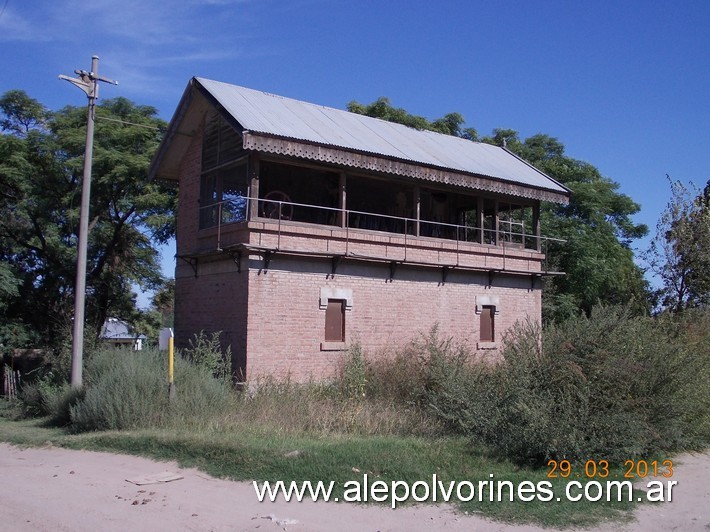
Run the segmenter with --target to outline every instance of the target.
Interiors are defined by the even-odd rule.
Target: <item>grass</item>
[[[145,429],[121,431],[104,431],[72,434],[60,428],[46,426],[42,420],[13,420],[0,415],[0,440],[20,445],[36,446],[51,445],[72,449],[103,451],[144,456],[160,460],[175,460],[183,467],[195,467],[214,476],[234,480],[335,481],[334,495],[342,496],[344,483],[350,480],[362,482],[365,472],[371,481],[375,480],[430,481],[434,472],[442,482],[488,480],[491,473],[496,480],[509,480],[516,484],[525,480],[535,482],[547,480],[546,470],[521,468],[510,462],[493,457],[483,449],[472,449],[469,439],[454,436],[426,437],[334,435],[296,435],[260,430],[217,430],[196,432],[176,429]],[[548,527],[593,526],[603,521],[630,519],[635,503],[529,502],[489,502],[485,501],[457,504],[460,512],[477,513],[501,521],[517,523],[532,523]],[[561,482],[557,482],[555,492],[562,492]]]
[[[0,441],[36,446],[47,445],[139,455],[195,467],[217,477],[237,480],[334,482],[333,495],[342,499],[348,481],[378,480],[431,483],[434,473],[445,487],[451,482],[472,482],[477,494],[473,501],[455,504],[462,513],[476,513],[502,522],[527,523],[560,528],[594,526],[606,521],[631,519],[638,501],[612,503],[563,500],[565,479],[547,479],[546,458],[581,456],[582,460],[607,458],[593,449],[624,450],[628,442],[611,425],[599,424],[604,435],[623,440],[591,448],[568,444],[558,454],[540,453],[536,462],[531,461],[525,451],[535,443],[556,444],[559,436],[571,435],[559,414],[561,406],[568,406],[567,417],[579,444],[589,444],[585,430],[597,429],[577,412],[586,405],[566,388],[556,395],[553,383],[600,374],[605,378],[592,388],[618,390],[616,375],[628,380],[624,367],[596,352],[611,343],[607,328],[593,320],[572,323],[576,329],[564,333],[554,352],[561,378],[555,380],[543,365],[543,378],[532,378],[523,361],[539,367],[538,334],[533,335],[532,355],[515,362],[502,380],[491,380],[492,366],[471,363],[469,353],[432,333],[401,351],[368,360],[356,345],[352,348],[341,370],[330,383],[297,384],[289,381],[264,380],[238,394],[225,379],[212,378],[221,373],[214,339],[206,340],[174,362],[178,397],[169,402],[165,384],[166,366],[164,354],[149,350],[138,352],[95,351],[86,361],[86,388],[79,393],[48,379],[24,385],[22,409],[0,401]],[[707,396],[707,332],[710,328],[710,313],[679,327],[672,322],[667,337],[683,349],[663,351],[670,362],[695,361],[691,371],[680,363],[670,367],[673,378],[685,384],[680,387],[665,385],[626,394],[653,413],[682,412],[679,437],[687,430],[701,445],[710,433]],[[554,493],[549,501],[478,501],[479,482],[492,479],[513,484],[551,482]],[[661,438],[669,447],[647,446],[644,456],[684,449],[681,439]],[[640,334],[619,334],[623,341],[611,350],[618,355],[631,355],[625,338],[645,337],[654,354],[658,343]],[[590,412],[610,416],[624,403],[613,398],[613,408],[604,410],[598,403],[588,405]],[[627,326],[666,327],[663,323],[628,321]],[[535,432],[542,417],[549,418],[552,430]],[[41,419],[18,419],[19,414],[48,415]],[[618,466],[606,480],[623,480]],[[527,394],[501,394],[501,385]],[[510,447],[526,453],[506,452],[500,438]],[[650,348],[638,349],[641,363]],[[600,345],[598,329],[605,331],[605,343]],[[657,408],[659,401],[676,409]],[[690,371],[695,378],[682,380]],[[644,365],[658,371],[656,364]]]

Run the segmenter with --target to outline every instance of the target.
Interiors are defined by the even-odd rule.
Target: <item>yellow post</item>
[[[174,378],[174,338],[171,336],[168,341],[168,368],[169,390],[169,395],[170,399],[173,399],[175,395]]]

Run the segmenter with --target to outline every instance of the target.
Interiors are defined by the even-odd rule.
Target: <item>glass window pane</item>
[[[247,176],[247,165],[240,165],[221,170],[219,174],[222,182],[222,193],[221,197],[222,205],[222,223],[239,222],[246,220],[246,211],[248,191]]]
[[[212,173],[204,174],[201,179],[200,196],[200,212],[199,216],[200,224],[200,228],[205,228],[214,226],[217,222],[217,208],[216,203],[218,202],[217,173]]]

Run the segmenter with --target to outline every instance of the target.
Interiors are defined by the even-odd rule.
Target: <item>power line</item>
[[[5,2],[2,8],[2,10],[0,10],[0,17],[2,17],[9,2],[9,0],[5,0]]]
[[[161,128],[153,126],[142,124],[116,119],[105,117],[100,116],[99,114],[94,117],[98,120],[108,121],[113,122],[140,127],[153,130],[160,130]]]

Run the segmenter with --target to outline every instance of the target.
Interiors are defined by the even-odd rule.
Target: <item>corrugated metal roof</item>
[[[224,108],[238,122],[248,131],[299,140],[321,145],[357,151],[444,169],[480,175],[515,183],[554,191],[568,196],[568,189],[503,148],[434,132],[418,130],[406,126],[345,111],[300,101],[260,91],[202,78],[195,78]]]

